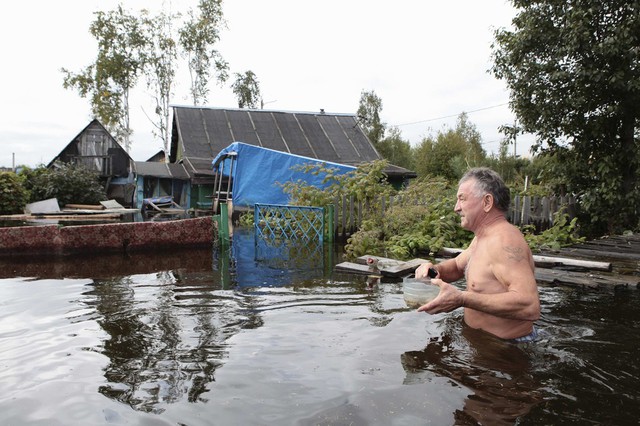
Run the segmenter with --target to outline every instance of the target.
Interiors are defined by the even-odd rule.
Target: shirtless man
[[[506,218],[510,200],[509,191],[499,175],[488,168],[477,168],[469,171],[460,179],[455,210],[461,217],[461,226],[473,232],[475,236],[468,248],[455,257],[434,265],[429,262],[417,268],[415,274],[416,278],[427,277],[429,268],[435,268],[439,275],[430,282],[441,287],[438,297],[417,309],[431,314],[449,312],[464,306],[464,321],[470,327],[483,330],[503,339],[519,342],[533,341],[538,336],[533,324],[540,316],[540,305],[536,281],[534,275],[534,264],[531,252],[519,229],[509,223]],[[460,279],[466,277],[466,291],[462,291],[448,283]]]

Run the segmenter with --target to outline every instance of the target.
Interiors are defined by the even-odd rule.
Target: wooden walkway
[[[640,288],[640,235],[606,237],[554,251],[549,251],[533,255],[536,266],[536,280],[541,284],[595,289],[628,288]],[[365,274],[378,274],[388,277],[400,277],[410,275],[418,265],[427,261],[426,259],[414,259],[406,262],[374,256],[366,255],[356,259],[356,263],[344,262],[336,265],[336,270],[345,272]],[[438,256],[444,258],[454,257],[461,249],[444,249]],[[367,264],[367,259],[375,259],[377,264],[375,269]]]
[[[608,236],[551,252],[545,252],[550,255],[588,261],[611,262],[611,268],[609,272],[596,271],[589,269],[556,268],[548,269],[537,268],[536,275],[539,282],[560,285],[564,285],[593,288],[614,287],[640,287],[640,235]]]

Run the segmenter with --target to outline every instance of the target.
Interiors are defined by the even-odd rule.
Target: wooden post
[[[339,197],[337,194],[334,198],[334,227],[333,231],[337,236],[338,228],[338,221],[335,217],[336,212],[339,212]]]
[[[334,240],[334,205],[330,205],[326,208],[328,209],[327,214],[327,222],[326,226],[328,230],[328,242],[333,244]]]
[[[546,196],[542,198],[542,209],[543,225],[544,229],[548,229],[549,228],[552,221],[551,219],[549,205],[549,200]]]
[[[354,225],[354,202],[353,195],[350,195],[349,200],[349,233],[351,234],[353,233]]]
[[[345,195],[343,195],[342,198],[342,221],[341,219],[342,225],[342,233],[343,237],[346,236],[347,230],[347,221],[346,223],[347,208],[346,203],[347,205],[347,199]]]
[[[523,205],[521,215],[521,225],[525,225],[529,223],[530,217],[531,202],[531,198],[528,196],[524,196],[523,199]]]
[[[520,195],[517,194],[514,198],[513,204],[513,208],[511,218],[512,224],[517,226],[520,225],[520,213],[519,215],[520,208],[519,210],[520,204]]]

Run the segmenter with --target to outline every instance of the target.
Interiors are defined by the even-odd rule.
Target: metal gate
[[[255,204],[254,213],[254,221],[256,233],[256,238],[313,241],[323,242],[324,236],[324,217],[325,209],[321,207],[313,207],[282,205]]]

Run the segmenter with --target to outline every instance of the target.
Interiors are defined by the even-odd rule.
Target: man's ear
[[[493,195],[491,194],[485,194],[482,201],[483,209],[487,214],[491,209],[493,205],[494,201]]]

